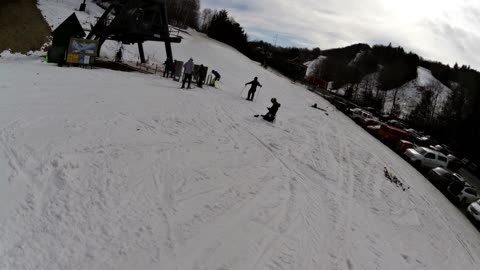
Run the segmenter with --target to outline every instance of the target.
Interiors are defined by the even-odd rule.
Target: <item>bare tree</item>
[[[213,15],[213,10],[208,8],[204,9],[203,9],[201,17],[202,19],[202,23],[201,25],[202,31],[206,32],[207,30]]]
[[[397,109],[396,102],[398,92],[400,88],[401,87],[396,87],[394,90],[394,94],[393,98],[392,107],[390,114],[395,114],[396,112],[397,111],[393,111]]]
[[[432,82],[431,82],[427,85],[425,87],[426,90],[432,92],[432,103],[431,120],[435,119],[434,118],[437,105],[439,97],[443,92],[444,88],[443,90],[442,84],[438,81],[434,81]]]

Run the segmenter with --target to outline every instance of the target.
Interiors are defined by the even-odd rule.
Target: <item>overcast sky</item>
[[[347,46],[355,43],[382,44],[391,43],[395,46],[401,46],[416,53],[425,58],[439,61],[452,65],[456,62],[468,65],[480,71],[480,0],[201,0],[202,8],[227,9],[232,16],[244,27],[252,40],[260,39],[274,43],[278,33],[277,44],[285,46],[332,48]]]

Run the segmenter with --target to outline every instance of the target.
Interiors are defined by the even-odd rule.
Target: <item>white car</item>
[[[370,113],[361,109],[357,108],[350,110],[351,118],[355,121],[360,123],[364,123],[367,119],[375,119],[374,116]]]
[[[454,200],[454,201],[463,205],[468,205],[480,199],[480,197],[476,190],[471,186],[462,182],[457,182],[450,184],[447,190]]]
[[[406,150],[405,155],[409,161],[418,167],[433,168],[439,167],[446,168],[448,164],[448,160],[446,156],[440,152],[423,147],[419,147],[415,148],[410,148]]]
[[[472,203],[467,207],[467,214],[477,222],[480,222],[480,200],[477,201]]]

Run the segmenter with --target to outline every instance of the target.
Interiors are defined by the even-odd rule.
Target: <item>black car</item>
[[[432,184],[436,186],[439,190],[445,191],[447,187],[451,184],[455,182],[460,182],[464,183],[466,181],[460,175],[449,170],[441,167],[438,167],[433,169],[428,172],[427,177]]]

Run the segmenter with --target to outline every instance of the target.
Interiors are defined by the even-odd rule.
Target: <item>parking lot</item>
[[[436,140],[423,132],[409,128],[407,123],[397,119],[391,119],[387,115],[383,115],[374,111],[369,108],[361,108],[351,102],[340,97],[328,94],[323,91],[314,91],[326,99],[338,110],[342,112],[349,117],[358,125],[398,154],[420,172],[462,212],[470,219],[479,230],[480,228],[480,179],[472,170],[473,165],[467,160],[459,158],[459,153],[454,151],[448,146],[440,143]],[[445,179],[441,181],[438,179]]]

